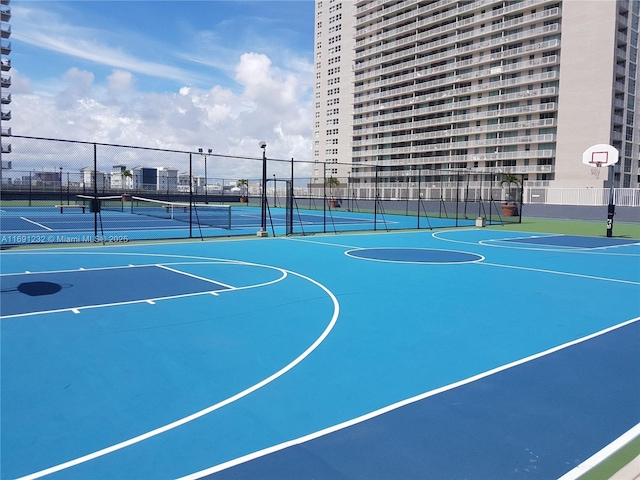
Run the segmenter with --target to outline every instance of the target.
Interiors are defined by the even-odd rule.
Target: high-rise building
[[[11,67],[11,60],[7,57],[11,52],[11,45],[8,39],[11,34],[11,27],[9,22],[11,18],[11,10],[9,6],[10,0],[0,0],[0,32],[1,36],[0,45],[0,104],[2,107],[0,110],[0,184],[2,181],[1,171],[11,167],[11,162],[4,156],[11,152],[11,144],[3,137],[7,137],[11,135],[11,129],[6,124],[11,118],[11,111],[5,107],[11,103],[11,94],[6,91],[11,85],[11,76],[7,74]]]
[[[525,185],[559,187],[601,187],[608,184],[608,175],[614,173],[614,187],[639,187],[640,103],[637,84],[639,2],[631,0],[511,0],[507,1],[409,0],[316,0],[315,93],[313,158],[317,163],[312,182],[322,182],[325,167],[355,184],[370,182],[376,171],[380,182],[402,182],[418,165],[427,179],[442,169],[459,168],[522,174]],[[597,143],[614,145],[621,156],[618,164],[597,178],[581,163],[583,150]],[[341,168],[331,166],[337,161]]]
[[[347,178],[351,170],[349,164],[351,157],[353,94],[353,47],[354,43],[353,14],[355,10],[353,2],[349,0],[317,0],[316,4],[315,19],[315,46],[314,53],[315,69],[313,143],[312,155],[314,162],[312,174],[312,184],[321,185],[328,177]]]

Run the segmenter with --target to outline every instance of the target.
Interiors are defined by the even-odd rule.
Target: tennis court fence
[[[251,235],[264,231],[271,236],[351,231],[435,228],[520,222],[525,198],[532,203],[536,197],[526,189],[523,175],[504,173],[496,169],[481,170],[464,168],[460,165],[417,165],[410,171],[401,174],[382,163],[374,166],[375,178],[364,180],[354,173],[342,178],[326,174],[320,181],[310,175],[319,164],[303,160],[221,155],[199,149],[185,151],[12,135],[10,160],[2,162],[11,167],[1,171],[0,237],[3,245],[30,243],[72,243],[78,241],[114,239],[141,240]],[[268,175],[263,177],[263,163],[267,165]]]

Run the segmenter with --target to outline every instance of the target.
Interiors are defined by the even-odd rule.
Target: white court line
[[[126,266],[119,265],[121,266],[97,267],[91,268],[79,267],[76,269],[56,270],[38,271],[37,272],[31,271],[21,272],[5,273],[0,275],[0,277],[22,275],[25,273],[46,275],[51,274],[67,273],[71,273],[80,271],[85,272],[105,270],[145,267],[156,266],[155,264],[135,265],[130,264]]]
[[[360,246],[348,245],[336,243],[324,242],[316,240],[313,240],[298,238],[287,237],[283,240],[298,242],[309,243],[313,244],[329,246],[336,247],[352,249],[365,248]]]
[[[526,267],[509,265],[486,262],[482,262],[481,265],[503,268],[520,270],[551,274],[582,278],[596,280],[605,281],[635,285],[640,285],[640,282],[634,281],[611,278],[594,276],[590,275],[542,269],[530,267]]]
[[[605,334],[638,321],[640,317],[635,318],[584,337],[504,365],[459,381],[424,393],[401,401],[347,421],[295,439],[254,452],[179,478],[176,480],[195,480],[267,455],[335,432],[366,421],[405,406],[425,399],[452,389],[457,388],[548,355]]]
[[[137,304],[146,303],[154,306],[156,302],[165,300],[185,298],[208,295],[212,292],[208,291],[203,291],[194,293],[171,296],[152,298],[102,304],[91,305],[71,307],[67,307],[59,309],[36,311],[17,314],[7,315],[0,316],[0,320],[19,318],[41,315],[45,315],[70,311],[77,314],[84,310],[89,310],[94,309]]]
[[[501,247],[511,247],[515,249],[525,249],[549,251],[573,251],[592,252],[596,250],[605,250],[615,248],[621,248],[629,246],[635,246],[640,245],[640,242],[632,242],[620,244],[606,245],[595,247],[564,245],[548,245],[546,246],[534,243],[516,242],[516,246],[509,244],[515,240],[525,240],[541,238],[550,238],[571,236],[575,237],[575,235],[556,234],[543,235],[534,234],[536,235],[513,237],[508,237],[496,239],[481,240],[477,242],[482,245],[495,246],[490,243],[496,243],[503,242],[507,245],[494,245]],[[531,247],[535,245],[539,245],[536,247]]]
[[[0,278],[7,276],[23,275],[24,273],[39,274],[47,275],[48,274],[71,273],[81,271],[85,272],[120,269],[134,268],[156,267],[160,264],[154,263],[147,264],[134,264],[99,267],[79,267],[76,269],[54,270],[36,271],[38,272],[31,271],[7,273],[0,274]],[[219,264],[220,265],[239,263],[236,261],[211,260],[213,261],[189,262],[171,262],[164,265],[176,265]],[[74,252],[73,255],[79,255],[85,252]],[[106,255],[106,252],[101,252],[97,255]],[[91,255],[96,255],[96,252],[91,252]],[[66,254],[72,254],[69,252],[62,252]],[[30,251],[28,255],[33,254]],[[122,255],[122,253],[118,253],[118,255]],[[130,254],[134,256],[138,254]]]
[[[549,273],[555,275],[563,275],[570,277],[586,278],[592,280],[600,280],[605,282],[624,283],[631,285],[640,285],[640,283],[632,280],[622,280],[617,278],[597,277],[594,275],[587,275],[580,273],[563,272],[556,270],[547,270],[543,268],[525,267],[521,267],[514,265],[505,265],[498,263],[483,262],[477,264],[482,265],[487,265],[488,267],[509,268],[516,270],[524,270],[530,272]]]
[[[500,244],[494,242],[506,242],[511,238],[516,238],[520,239],[529,238],[535,238],[534,236],[539,234],[533,234],[529,237],[510,237],[487,239],[472,241],[460,240],[442,237],[441,234],[452,233],[463,233],[462,231],[454,230],[442,230],[444,231],[432,232],[431,235],[434,239],[447,242],[469,245],[478,245],[487,247],[518,250],[546,252],[554,252],[578,254],[597,255],[628,257],[640,257],[640,254],[611,252],[601,250],[613,248],[621,248],[640,245],[640,243],[631,243],[623,245],[615,245],[603,247],[585,248],[578,247],[552,248],[532,247]],[[465,232],[480,230],[478,229],[465,230]]]
[[[16,479],[17,480],[33,480],[84,463],[143,441],[188,423],[206,415],[232,403],[252,393],[277,379],[295,367],[313,352],[326,338],[332,330],[337,322],[340,310],[339,302],[335,296],[328,288],[311,278],[289,270],[285,270],[277,267],[252,263],[243,263],[249,265],[258,266],[278,270],[283,274],[283,278],[291,274],[310,282],[322,289],[331,299],[334,306],[334,310],[330,321],[325,329],[313,343],[289,364],[256,384],[226,399],[199,411],[170,423],[145,433],[86,455]],[[233,263],[242,263],[235,261]]]
[[[156,301],[193,297],[212,294],[212,292],[208,290],[199,292],[160,297],[134,300],[121,302],[71,307],[49,310],[28,312],[10,315],[0,316],[0,320],[33,316],[71,311],[75,313],[85,310],[143,303],[147,303],[154,306]],[[263,283],[246,285],[241,287],[227,286],[220,283],[209,280],[210,282],[225,286],[227,290],[221,290],[217,293],[242,290],[266,286],[277,283],[287,278],[287,271],[275,267],[269,266],[267,268],[280,271],[281,275],[277,278]],[[264,265],[239,262],[234,260],[226,263],[230,265],[237,264],[242,265],[242,264],[265,267]],[[122,268],[134,268],[138,266],[129,265],[128,267],[110,267],[91,269],[96,270]],[[224,264],[220,259],[210,262],[213,264]],[[193,264],[188,262],[177,262],[174,264],[184,264],[188,265]],[[140,265],[146,267],[150,266],[157,267],[157,263],[156,264]],[[197,264],[206,264],[209,262],[194,262]],[[79,270],[63,271],[66,272],[75,272]],[[185,272],[175,271],[179,274]],[[203,277],[202,280],[208,280]]]
[[[18,217],[21,219],[32,224],[40,227],[49,231],[53,231],[53,229],[41,224],[24,217]]]
[[[471,252],[448,250],[436,249],[420,247],[419,248],[407,247],[363,247],[345,251],[344,254],[349,257],[360,260],[377,262],[388,263],[413,264],[420,265],[461,265],[480,262],[484,261],[485,257],[479,254]],[[418,250],[433,251],[465,254],[475,256],[475,260],[455,261],[448,262],[444,261],[421,261],[399,260],[391,260],[362,257],[352,254],[352,252],[371,250],[372,249],[395,250]]]
[[[236,287],[229,285],[210,279],[192,274],[185,272],[160,264],[156,264],[157,267],[176,273],[182,275],[186,276],[217,285],[220,285],[226,288],[231,289],[235,289]]]

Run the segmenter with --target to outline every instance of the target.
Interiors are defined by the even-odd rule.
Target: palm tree
[[[330,177],[326,179],[326,185],[329,187],[330,191],[330,195],[332,196],[334,188],[338,188],[340,185],[340,181],[336,177],[330,176]]]
[[[246,179],[241,179],[237,181],[237,186],[243,188],[244,192],[243,198],[244,196],[248,201],[248,180]]]
[[[511,185],[513,184],[517,186],[521,186],[521,181],[519,177],[515,175],[511,174],[505,174],[500,184],[502,188],[506,183],[508,189],[507,194],[507,202],[513,202],[514,200],[511,193]]]
[[[127,182],[126,183],[125,179],[130,178],[132,178],[132,174],[130,170],[128,169],[124,169],[121,171],[122,183],[123,188],[124,188]]]
[[[338,178],[331,176],[330,177],[326,179],[326,186],[328,186],[330,190],[330,196],[331,198],[329,202],[330,206],[335,207],[339,206],[338,201],[333,198],[333,192],[334,188],[338,188],[340,186],[340,182]]]

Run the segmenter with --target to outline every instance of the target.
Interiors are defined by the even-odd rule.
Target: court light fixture
[[[267,145],[265,141],[259,141],[259,147],[263,150],[262,155],[262,191],[261,214],[261,226],[260,230],[257,235],[260,237],[264,237],[267,236],[266,221],[266,215],[267,203],[266,190],[267,168],[266,147]]]
[[[210,147],[205,154],[203,148],[198,148],[198,152],[202,155],[204,156],[204,182],[205,200],[205,204],[208,204],[208,195],[207,162],[207,157],[208,155],[212,155],[212,150]]]

